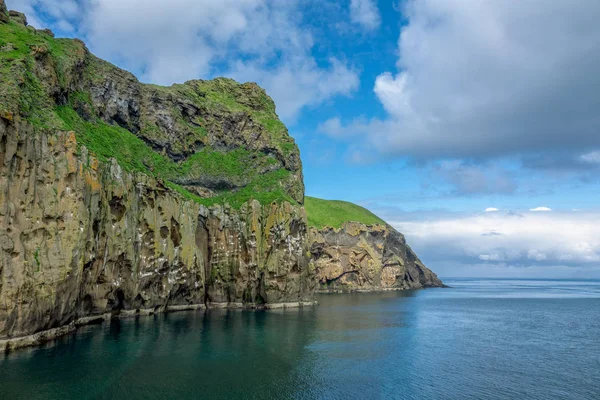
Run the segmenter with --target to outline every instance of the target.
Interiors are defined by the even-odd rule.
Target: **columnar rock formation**
[[[209,207],[185,200],[156,180],[143,174],[126,173],[116,162],[100,163],[83,148],[79,150],[74,132],[61,132],[51,135],[36,135],[24,124],[19,125],[2,117],[0,121],[0,270],[0,336],[18,336],[62,325],[84,316],[124,310],[149,309],[216,302],[243,303],[250,306],[270,302],[310,301],[312,297],[313,281],[307,266],[306,217],[302,208],[285,203],[261,206],[257,201],[246,202],[238,211],[226,206]]]
[[[405,244],[403,236],[389,227],[348,223],[341,229],[309,230],[304,207],[304,187],[299,150],[276,115],[274,103],[256,83],[239,84],[229,79],[199,80],[166,87],[142,84],[131,74],[93,56],[80,40],[56,39],[51,31],[29,27],[23,14],[7,10],[0,0],[0,345],[15,346],[14,338],[36,334],[20,344],[32,344],[69,331],[77,324],[101,317],[215,306],[253,307],[312,304],[315,289],[417,288],[442,285]]]
[[[80,41],[55,39],[49,33],[28,27],[23,16],[0,8],[1,73],[0,92],[0,339],[22,336],[66,325],[90,316],[160,310],[220,304],[250,307],[279,303],[296,305],[312,301],[315,281],[308,267],[307,217],[301,205],[304,193],[299,150],[275,114],[273,101],[256,84],[238,84],[230,80],[194,81],[166,88],[141,84],[130,74],[92,56]]]

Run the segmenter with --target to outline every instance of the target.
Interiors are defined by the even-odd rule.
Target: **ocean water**
[[[0,399],[427,399],[600,399],[600,281],[524,280],[446,280],[453,288],[403,292],[320,295],[318,307],[299,310],[185,312],[113,321],[105,324],[80,328],[77,333],[39,348],[23,350],[0,356]]]

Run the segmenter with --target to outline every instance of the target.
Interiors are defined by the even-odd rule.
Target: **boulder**
[[[28,24],[25,14],[18,12],[19,11],[10,10],[9,12],[9,16],[13,21],[22,25],[27,26]]]

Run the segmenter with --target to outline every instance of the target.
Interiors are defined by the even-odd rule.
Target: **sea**
[[[600,281],[550,280],[445,279],[448,288],[389,292],[318,295],[319,306],[297,309],[256,311],[244,310],[223,310],[191,311],[115,320],[79,328],[76,333],[38,347],[16,351],[0,356],[0,399],[127,399],[541,399],[600,399]]]

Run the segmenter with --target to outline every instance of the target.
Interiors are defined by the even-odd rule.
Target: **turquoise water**
[[[452,288],[407,292],[325,295],[319,297],[320,306],[301,310],[185,312],[112,321],[103,325],[83,327],[75,334],[40,348],[19,351],[0,357],[0,399],[410,399],[600,399],[600,281],[446,280]]]

